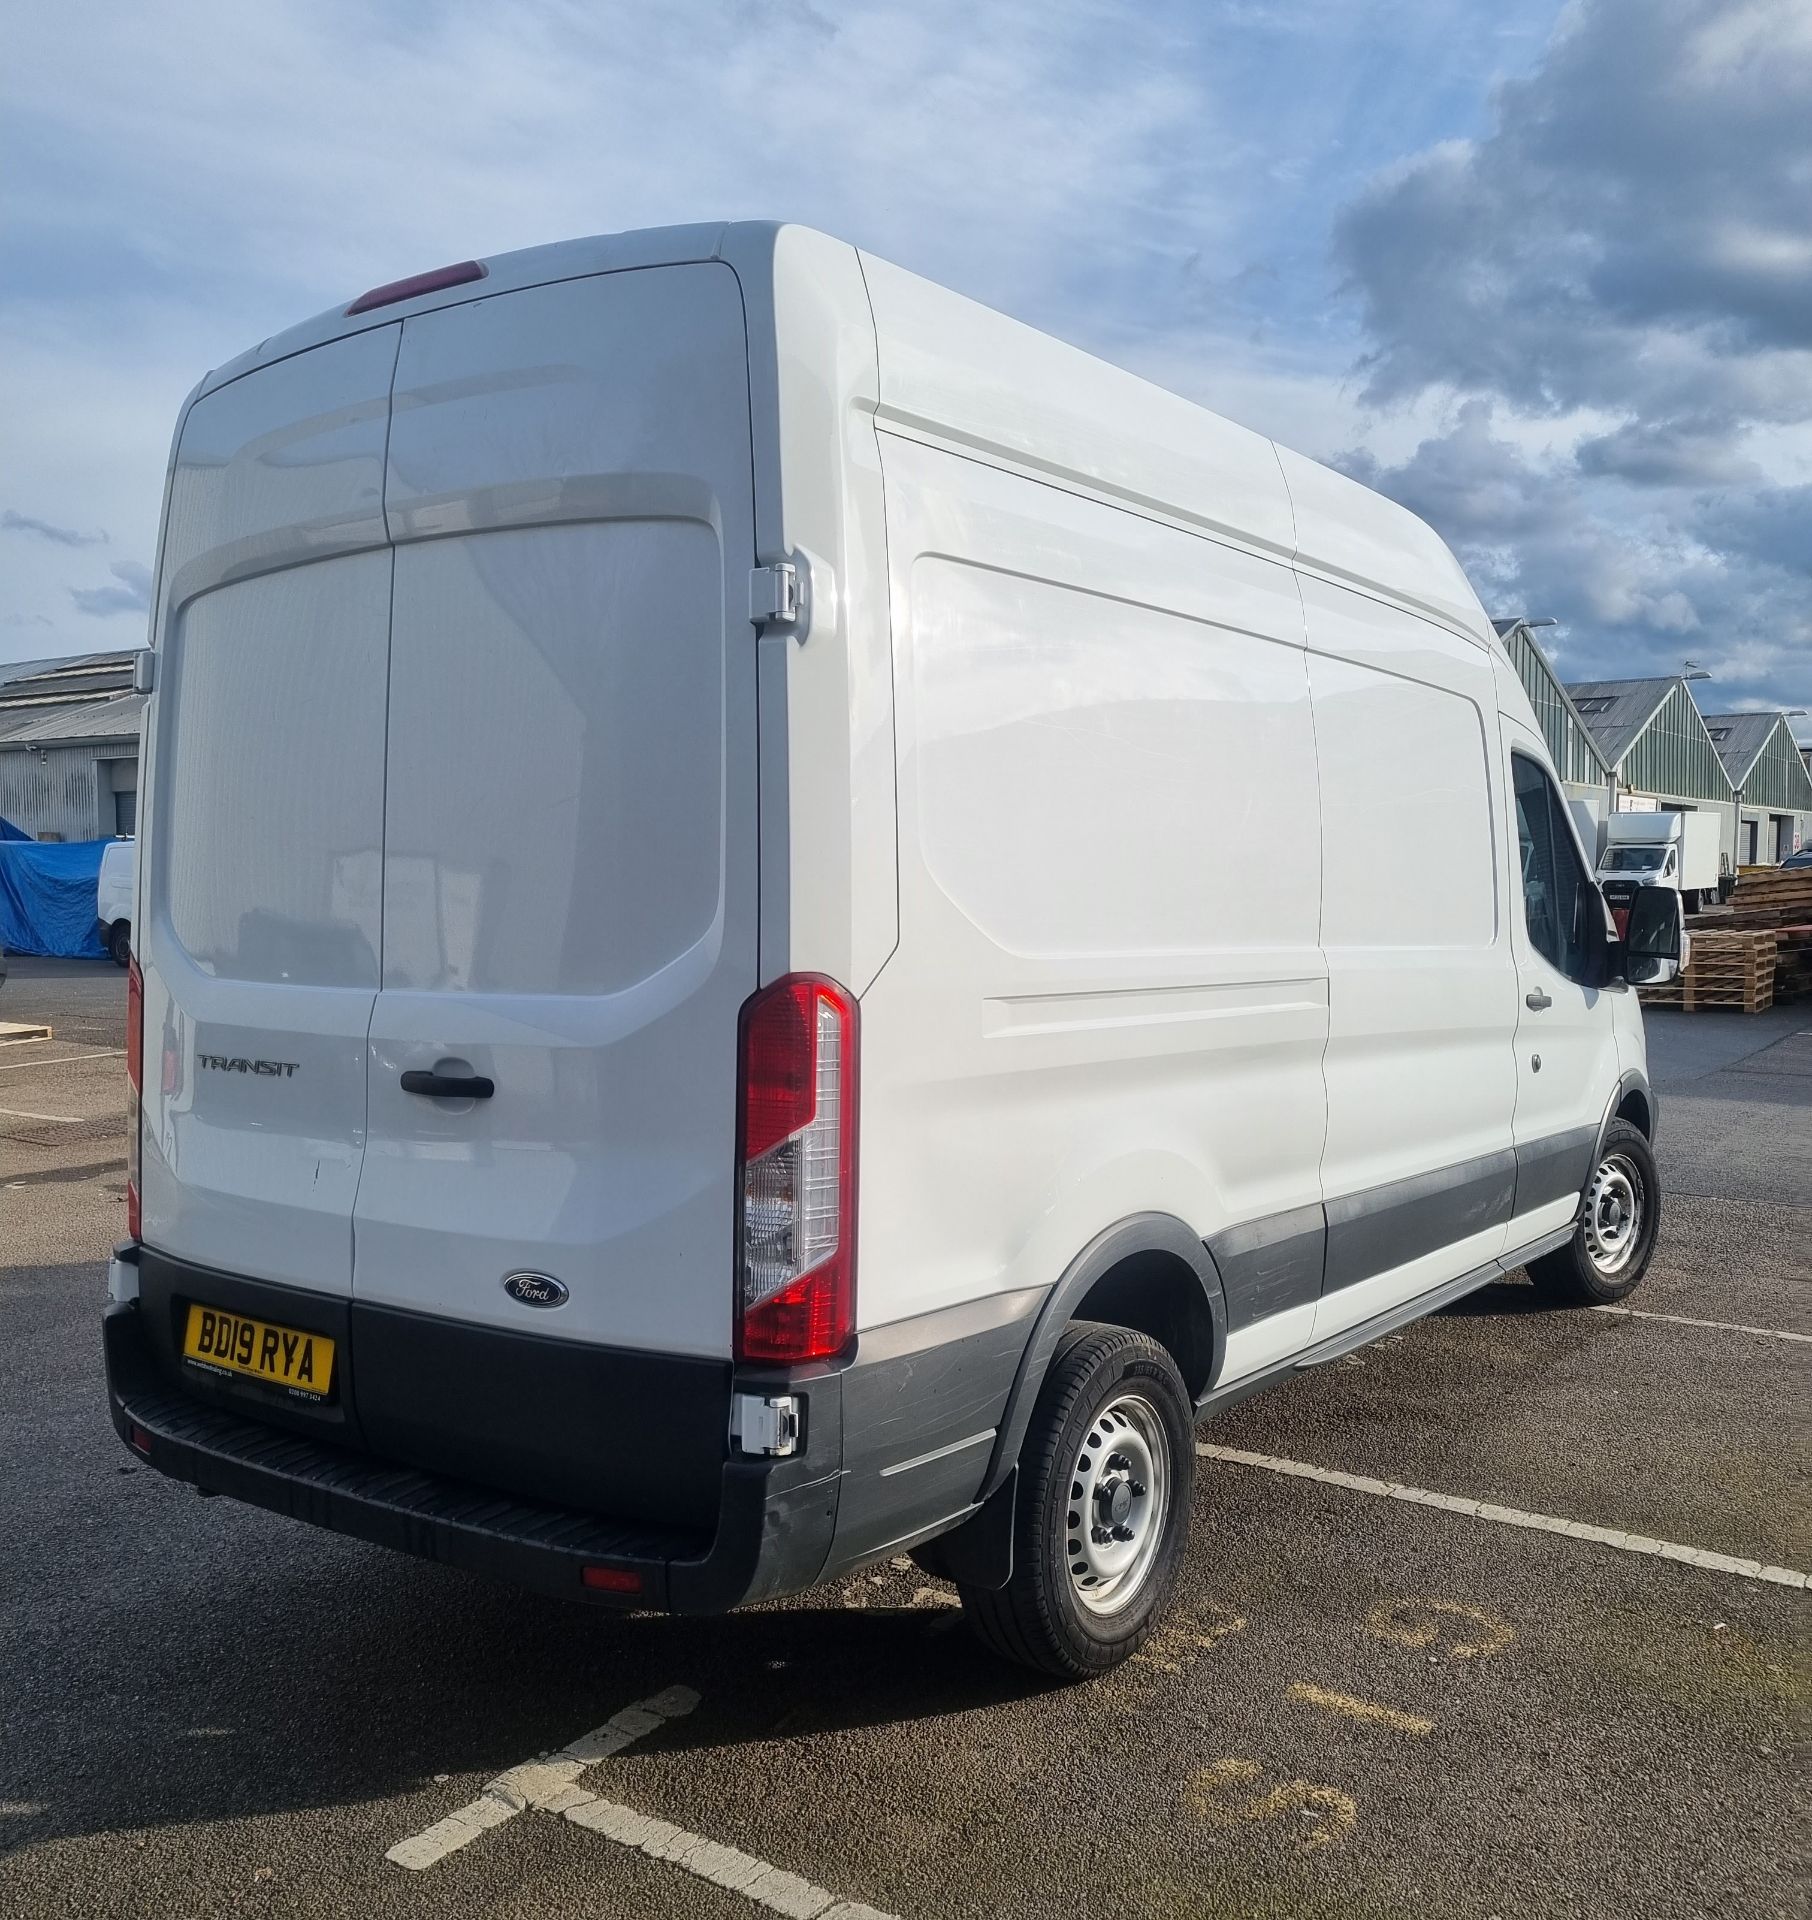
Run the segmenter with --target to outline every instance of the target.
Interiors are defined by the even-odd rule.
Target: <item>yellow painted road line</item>
[[[1803,1590],[1812,1584],[1812,1575],[1797,1570],[1695,1548],[1617,1530],[1448,1495],[1278,1457],[1200,1442],[1195,1450],[1199,1456],[1524,1529],[1554,1533],[1626,1551]]]
[[[1692,1328],[1725,1331],[1746,1335],[1812,1344],[1812,1335],[1788,1331],[1767,1329],[1740,1324],[1693,1318],[1646,1310],[1630,1309],[1613,1305],[1601,1305],[1591,1309],[1602,1313],[1668,1323]]]
[[[1431,1733],[1435,1724],[1432,1720],[1375,1702],[1297,1681],[1288,1688],[1290,1698],[1355,1719],[1376,1723],[1404,1733],[1421,1736]]]

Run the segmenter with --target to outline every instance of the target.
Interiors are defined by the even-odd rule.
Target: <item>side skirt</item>
[[[1306,1349],[1284,1361],[1222,1387],[1211,1389],[1197,1404],[1197,1419],[1240,1403],[1302,1371],[1331,1363],[1521,1268],[1529,1261],[1562,1247],[1574,1236],[1573,1224],[1501,1256]]]

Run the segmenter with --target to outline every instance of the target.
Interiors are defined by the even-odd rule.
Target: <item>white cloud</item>
[[[0,215],[8,224],[13,291],[0,305],[0,414],[8,423],[15,511],[73,528],[108,525],[125,557],[150,560],[169,432],[182,396],[202,372],[277,329],[376,283],[454,259],[589,233],[704,218],[785,217],[815,223],[1035,321],[1074,333],[1109,324],[1155,250],[1182,229],[1211,250],[1228,239],[1231,215],[1216,185],[1215,102],[1166,21],[1099,0],[999,0],[985,7],[935,0],[815,8],[801,0],[667,0],[667,4],[454,0],[385,10],[338,0],[158,0],[121,10],[78,4],[15,13],[0,74],[0,115],[19,157],[0,173]],[[113,591],[52,553],[20,550],[0,594],[74,650],[93,643],[75,609]]]

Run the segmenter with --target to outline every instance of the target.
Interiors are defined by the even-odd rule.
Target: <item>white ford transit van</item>
[[[1641,897],[1617,942],[1525,696],[1460,568],[1423,524],[1362,487],[1084,354],[810,230],[717,224],[578,241],[401,281],[269,341],[203,381],[177,427],[158,568],[129,1056],[138,1107],[129,1242],[112,1262],[105,1342],[116,1427],[161,1472],[328,1527],[591,1603],[705,1613],[788,1592],[903,1550],[956,1581],[979,1632],[1006,1655],[1063,1675],[1103,1671],[1140,1645],[1171,1590],[1188,1520],[1194,1420],[1525,1265],[1555,1300],[1620,1299],[1649,1261],[1659,1207],[1642,1024],[1628,976],[1665,977],[1678,953],[1678,895]]]
[[[96,932],[111,958],[122,968],[130,962],[136,891],[136,840],[121,839],[110,842],[102,851],[97,880]]]

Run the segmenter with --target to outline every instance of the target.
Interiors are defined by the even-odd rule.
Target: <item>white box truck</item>
[[[1618,943],[1526,697],[1461,569],[1427,526],[1352,480],[851,246],[791,226],[720,224],[575,241],[390,284],[265,343],[203,381],[178,422],[158,565],[130,1014],[130,1238],[113,1259],[104,1339],[118,1433],[158,1471],[308,1521],[597,1605],[717,1613],[907,1551],[955,1582],[977,1631],[1005,1656],[1069,1677],[1101,1672],[1138,1649],[1170,1596],[1190,1519],[1194,1422],[1525,1265],[1553,1301],[1621,1300],[1649,1263],[1659,1196],[1641,1011],[1626,981],[1670,972],[1678,896],[1650,890]]]
[[[1606,840],[1596,871],[1615,910],[1638,884],[1672,888],[1682,895],[1685,912],[1695,912],[1716,898],[1721,872],[1722,825],[1718,814],[1705,810],[1613,811],[1606,823]]]

